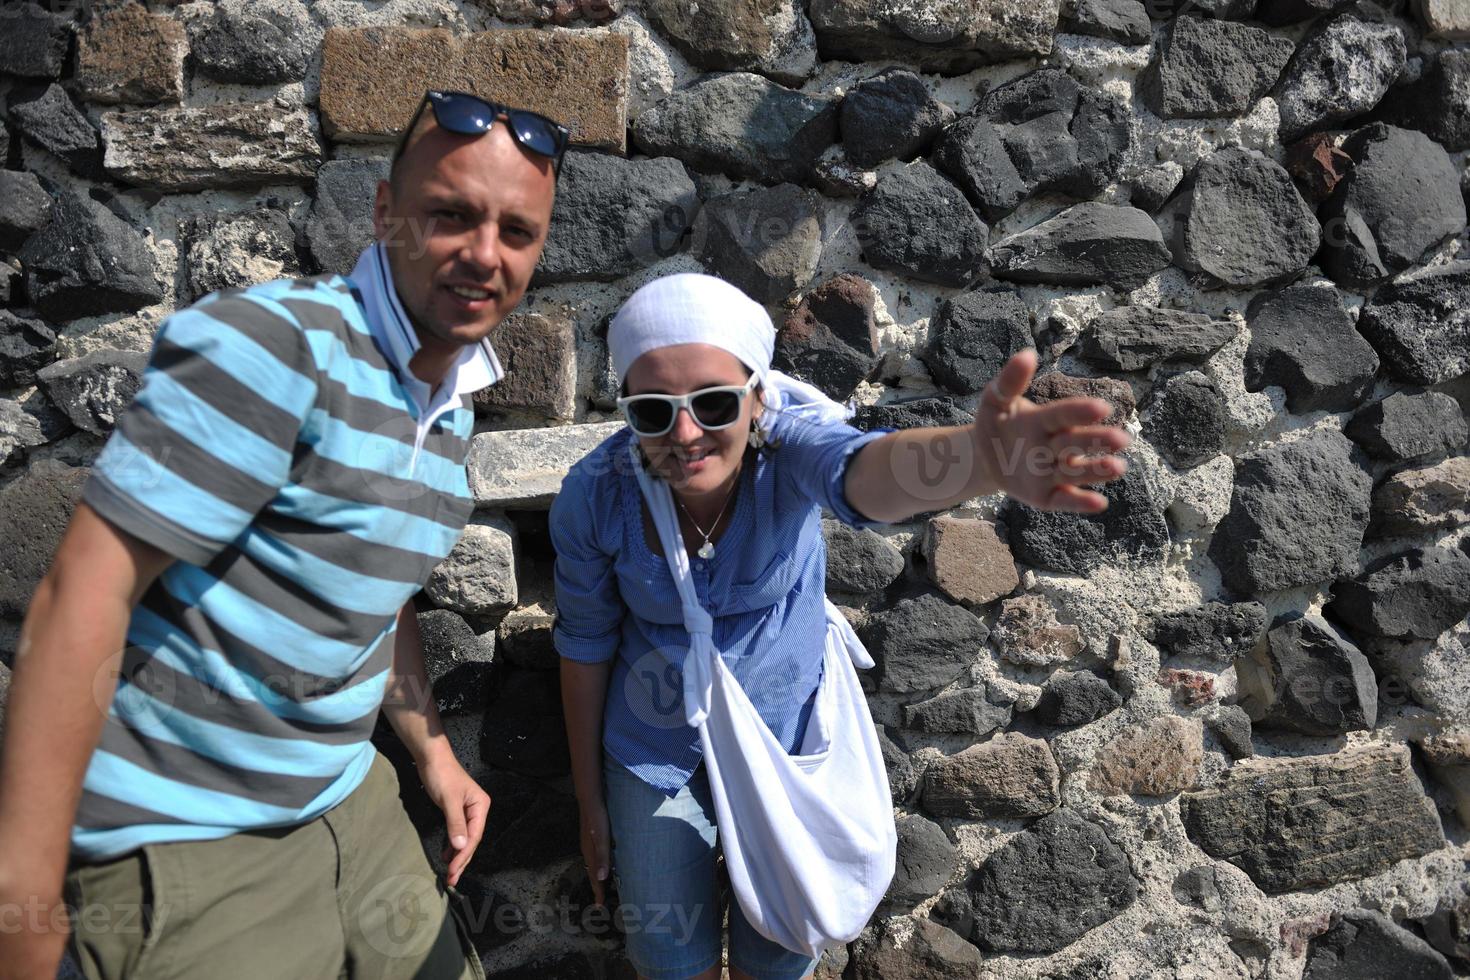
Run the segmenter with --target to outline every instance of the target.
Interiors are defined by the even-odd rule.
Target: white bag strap
[[[679,528],[671,492],[666,483],[655,479],[646,472],[637,456],[636,446],[630,445],[634,471],[651,515],[681,601],[684,622],[690,637],[690,647],[683,666],[684,703],[687,724],[698,729],[708,715],[713,691],[713,666],[710,657],[715,655],[712,637],[713,619],[700,605],[692,581],[687,553]]]
[[[649,476],[639,460],[636,446],[630,445],[629,450],[643,497],[648,507],[680,597],[685,626],[690,636],[690,648],[683,666],[684,703],[687,724],[698,728],[708,715],[713,692],[713,656],[717,656],[712,639],[713,618],[701,606],[693,586],[687,553],[679,527],[672,494],[666,483]],[[858,669],[870,669],[875,663],[845,617],[830,600],[824,597],[824,608],[829,629],[836,628],[842,646]]]

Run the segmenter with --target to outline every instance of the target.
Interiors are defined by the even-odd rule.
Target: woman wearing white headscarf
[[[822,508],[852,526],[893,522],[1001,490],[1036,508],[1097,513],[1107,498],[1079,486],[1117,479],[1127,465],[1114,454],[1131,441],[1122,430],[1098,424],[1112,409],[1099,398],[1072,398],[1038,406],[1021,397],[1037,367],[1033,351],[1018,353],[984,389],[974,425],[863,433],[843,423],[846,412],[819,392],[770,368],[776,333],[764,308],[724,281],[696,273],[653,280],[632,295],[609,326],[609,348],[623,391],[619,404],[629,424],[572,468],[551,511],[558,615],[554,632],[581,824],[582,851],[597,902],[610,872],[616,873],[629,956],[641,976],[653,980],[720,976],[722,922],[716,874],[717,829],[697,731],[685,722],[681,668],[689,642],[682,607],[633,470],[633,458],[671,488],[696,592],[714,622],[714,646],[777,740],[791,753],[800,746],[821,675],[825,632]],[[760,936],[731,902],[729,964],[734,979],[793,980],[811,973],[815,961]]]

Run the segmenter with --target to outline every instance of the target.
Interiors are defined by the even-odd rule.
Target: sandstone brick
[[[481,433],[472,438],[468,463],[469,484],[477,507],[524,508],[549,507],[570,467],[604,440],[623,426],[622,422]]]
[[[375,28],[330,28],[323,39],[320,104],[327,135],[341,141],[366,141],[394,137],[408,121],[427,87],[469,91],[493,100],[538,111],[568,126],[576,143],[622,152],[625,147],[629,82],[627,37],[611,34],[595,38],[526,30],[495,30],[457,37],[445,29]]]
[[[104,168],[116,179],[169,192],[278,183],[301,183],[313,180],[324,155],[313,118],[306,108],[285,108],[272,102],[112,112],[102,115],[102,134],[105,145]]]
[[[103,10],[82,33],[78,41],[77,81],[83,97],[93,102],[112,103],[180,102],[184,89],[184,63],[188,48],[184,25],[167,15],[149,13],[142,5],[130,4]]]
[[[1033,592],[1003,600],[992,634],[992,640],[1004,658],[1019,665],[1031,667],[1048,667],[1066,660],[1082,650],[1085,645],[1077,626],[1058,623],[1053,606],[1042,596]]]
[[[507,375],[499,382],[474,394],[476,409],[514,417],[525,416],[553,422],[572,422],[576,406],[576,345],[574,323],[564,311],[524,312],[512,316],[495,328],[491,340]]]
[[[1174,716],[1163,716],[1141,727],[1130,727],[1100,750],[1095,761],[1089,788],[1106,795],[1120,794],[1163,795],[1192,788],[1198,780],[1203,756],[1202,733],[1198,723]]]
[[[938,587],[955,600],[971,607],[982,605],[1010,593],[1019,585],[1019,577],[1008,545],[991,521],[943,516],[930,520],[923,544],[923,552],[928,565],[928,576]]]
[[[935,816],[971,819],[989,817],[1035,817],[1056,809],[1060,801],[1059,787],[1060,771],[1046,742],[1017,732],[1005,732],[954,755],[935,760],[925,772],[922,806]]]

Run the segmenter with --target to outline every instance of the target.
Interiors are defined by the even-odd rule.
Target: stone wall
[[[421,619],[440,701],[462,758],[495,797],[487,836],[465,881],[487,966],[495,977],[626,977],[617,933],[586,904],[557,689],[546,511],[567,465],[615,429],[605,321],[623,298],[654,275],[701,268],[727,277],[770,306],[782,365],[857,406],[861,427],[961,421],[1008,353],[1035,344],[1043,361],[1031,398],[1098,393],[1137,437],[1102,517],[1044,514],[994,498],[878,533],[828,524],[829,585],[880,663],[866,680],[885,738],[901,841],[898,878],[868,933],[822,968],[851,978],[1443,977],[1470,967],[1470,545],[1464,533],[1470,502],[1470,268],[1464,195],[1470,191],[1470,10],[1462,0],[1148,0],[718,0],[354,0],[55,3],[0,7],[0,466],[0,636],[8,649],[93,458],[134,391],[159,317],[216,288],[348,267],[370,233],[369,200],[393,136],[426,85],[466,87],[546,111],[571,125],[582,150],[566,159],[554,226],[532,293],[495,341],[512,374],[480,399],[469,476],[480,508],[459,547],[423,590]],[[405,768],[408,803],[436,857],[443,831]]]

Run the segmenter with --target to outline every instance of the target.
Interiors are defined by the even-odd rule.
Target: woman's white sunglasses
[[[739,420],[744,399],[759,381],[755,374],[743,385],[709,387],[683,395],[643,394],[617,398],[616,405],[623,413],[630,428],[638,435],[646,437],[662,436],[672,430],[680,409],[687,409],[696,424],[706,431],[716,431],[728,428]]]

